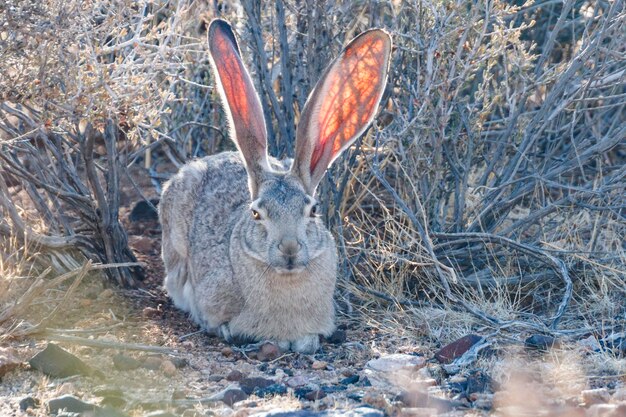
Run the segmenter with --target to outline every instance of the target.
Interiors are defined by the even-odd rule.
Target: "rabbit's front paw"
[[[318,350],[319,346],[319,334],[309,334],[291,342],[291,350],[295,352],[306,353],[310,354],[314,353]]]

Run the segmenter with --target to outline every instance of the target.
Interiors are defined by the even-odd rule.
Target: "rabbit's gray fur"
[[[185,311],[201,326],[227,339],[274,340],[281,348],[313,353],[319,346],[319,334],[328,335],[334,330],[333,294],[336,280],[337,256],[334,240],[313,209],[316,205],[315,190],[326,169],[338,155],[356,139],[372,120],[386,82],[391,40],[384,31],[374,30],[357,37],[330,66],[311,94],[302,112],[296,136],[296,153],[294,161],[279,161],[267,156],[267,141],[262,108],[252,82],[242,62],[236,38],[228,23],[216,18],[209,27],[209,45],[211,61],[233,139],[240,152],[225,152],[188,163],[164,185],[159,210],[163,233],[162,254],[166,271],[164,286],[176,306]],[[352,101],[336,101],[339,95]],[[352,103],[355,107],[347,108],[343,103]],[[331,88],[333,96],[326,98]]]
[[[225,152],[191,162],[183,167],[164,187],[159,209],[163,232],[162,252],[167,274],[164,285],[175,305],[191,314],[192,318],[206,329],[228,336],[257,340],[270,339],[295,350],[315,351],[318,345],[318,334],[329,335],[334,329],[333,291],[335,286],[337,257],[333,238],[317,217],[311,219],[306,212],[308,197],[299,181],[284,170],[284,165],[272,159],[274,172],[266,172],[267,177],[260,184],[259,192],[269,219],[273,219],[270,230],[277,234],[294,233],[303,246],[301,252],[310,257],[307,268],[299,274],[279,274],[267,265],[267,259],[280,256],[271,253],[275,248],[276,238],[267,235],[263,226],[250,215],[250,198],[245,167],[239,153]],[[219,328],[227,323],[229,328]]]

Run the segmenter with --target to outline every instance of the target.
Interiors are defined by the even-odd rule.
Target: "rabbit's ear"
[[[325,171],[341,152],[352,144],[367,127],[375,115],[386,84],[391,48],[391,38],[384,30],[375,29],[363,33],[350,42],[340,55],[328,68],[310,95],[304,107],[297,130],[295,158],[292,171],[301,179],[308,193],[313,194]]]
[[[244,159],[249,178],[250,191],[254,200],[258,190],[258,182],[263,170],[268,170],[267,145],[267,135],[263,112],[259,98],[249,74],[243,64],[236,38],[230,26],[225,20],[215,19],[210,24],[208,32],[208,39],[211,65],[216,76],[216,82],[228,121],[231,137],[235,142]]]

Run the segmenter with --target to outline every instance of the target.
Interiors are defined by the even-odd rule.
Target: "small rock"
[[[529,337],[525,340],[525,347],[529,349],[534,349],[544,351],[554,348],[558,348],[560,346],[560,342],[552,336],[546,335],[536,334]]]
[[[226,357],[228,357],[232,356],[234,352],[232,348],[228,346],[225,347],[221,349],[221,354]]]
[[[48,409],[51,414],[57,414],[61,410],[65,410],[69,412],[76,413],[81,413],[89,411],[94,412],[98,407],[92,404],[87,403],[73,396],[69,395],[65,395],[48,401]]]
[[[359,381],[360,377],[357,373],[356,375],[348,376],[348,377],[341,380],[340,383],[343,385],[348,385],[357,383]]]
[[[301,375],[297,375],[288,379],[287,378],[286,383],[289,387],[294,388],[300,387],[305,385],[309,382],[307,378]]]
[[[347,339],[347,334],[345,330],[340,329],[336,329],[328,338],[326,338],[327,341],[332,344],[344,344]]]
[[[448,364],[452,362],[456,359],[460,357],[471,348],[471,347],[483,339],[479,335],[470,334],[459,339],[445,346],[435,353],[435,358],[441,363]]]
[[[581,395],[584,405],[589,406],[595,404],[603,404],[609,402],[610,396],[608,389],[604,388],[600,388],[598,389],[582,390]]]
[[[100,292],[100,293],[97,298],[100,300],[111,298],[114,294],[114,292],[112,289],[108,288]]]
[[[263,388],[259,388],[255,389],[254,394],[259,397],[263,398],[265,397],[279,395],[283,395],[287,393],[287,388],[282,384],[275,383]]]
[[[271,361],[279,357],[281,353],[279,347],[272,343],[268,342],[263,344],[259,349],[257,353],[257,359],[264,362]]]
[[[150,307],[144,307],[142,311],[142,317],[148,319],[158,319],[162,318],[163,314],[163,311],[159,310],[158,308]]]
[[[114,368],[120,371],[128,371],[136,369],[143,365],[141,362],[131,357],[126,356],[122,354],[115,354],[112,359],[113,360]]]
[[[208,378],[209,381],[214,382],[218,382],[223,380],[224,378],[224,376],[223,375],[215,374],[214,375],[210,375]]]
[[[327,362],[323,361],[314,361],[311,366],[313,370],[323,370],[327,368],[328,364]]]
[[[227,405],[232,407],[232,405],[236,403],[248,399],[248,394],[241,389],[233,388],[228,388],[222,393],[221,397],[221,401]]]
[[[151,370],[159,370],[163,361],[161,358],[154,356],[149,356],[144,359],[142,363],[142,367]]]
[[[129,219],[133,222],[148,221],[158,221],[158,213],[155,209],[159,202],[159,199],[150,199],[149,203],[144,200],[138,201],[133,207],[129,215]]]
[[[175,365],[170,360],[166,360],[161,363],[160,368],[164,375],[171,377],[176,374],[177,369]]]
[[[37,354],[28,361],[31,367],[40,371],[49,376],[63,378],[75,375],[89,375],[93,374],[93,370],[77,357],[54,344],[49,343],[45,349]]]
[[[415,370],[420,367],[424,366],[425,362],[426,362],[424,358],[420,356],[409,355],[405,354],[391,354],[380,357],[380,358],[371,360],[367,362],[366,367],[374,371],[389,373],[397,372],[403,370]]]
[[[79,301],[79,305],[82,307],[88,307],[92,305],[92,300],[88,299],[83,299]]]
[[[229,381],[237,382],[242,380],[244,377],[243,373],[240,371],[236,369],[233,369],[226,377],[226,379]]]
[[[239,383],[241,389],[248,395],[252,394],[255,390],[260,389],[266,388],[274,384],[274,381],[260,377],[250,377],[242,379]]]
[[[184,367],[188,366],[188,362],[187,359],[178,357],[171,357],[169,360],[174,364],[177,369],[186,368]]]
[[[30,396],[26,396],[28,397],[23,398],[19,403],[20,410],[25,411],[30,408],[38,408],[40,404],[39,400]]]
[[[7,373],[20,366],[21,362],[16,356],[15,351],[10,348],[4,348],[0,347],[0,379]]]

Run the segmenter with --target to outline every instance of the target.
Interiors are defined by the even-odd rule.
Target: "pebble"
[[[311,366],[313,370],[323,370],[327,368],[328,364],[327,362],[323,361],[314,361]]]
[[[40,403],[41,402],[37,399],[33,397],[29,396],[26,397],[19,401],[19,404],[20,410],[25,411],[30,408],[38,408]]]
[[[184,358],[176,357],[171,357],[169,360],[174,364],[177,369],[186,368],[184,367],[188,366],[188,360]]]
[[[175,365],[170,360],[166,360],[161,363],[160,368],[164,375],[171,377],[175,375],[177,371],[177,369]]]
[[[248,399],[248,394],[242,390],[237,388],[227,388],[221,395],[221,401],[227,405],[232,407],[232,405],[236,403]]]
[[[354,384],[358,382],[360,378],[359,375],[351,375],[353,376],[348,376],[348,377],[341,380],[340,383],[343,385],[347,385]]]
[[[260,377],[250,377],[242,379],[239,383],[241,389],[248,395],[252,394],[255,390],[260,389],[266,388],[274,384],[274,381]]]
[[[242,380],[244,377],[243,373],[240,371],[236,369],[233,369],[226,377],[226,379],[229,381],[237,382]]]
[[[483,339],[479,335],[470,334],[454,341],[445,346],[435,353],[435,357],[439,362],[444,364],[448,364],[452,362],[456,359],[460,357],[470,349],[474,345]]]
[[[272,343],[268,342],[263,344],[259,349],[257,353],[257,359],[264,362],[271,361],[277,359],[281,354],[280,350],[278,346]]]
[[[300,387],[308,384],[308,382],[309,382],[307,378],[301,375],[296,375],[286,380],[286,383],[289,387],[294,388]]]
[[[69,395],[65,395],[48,401],[48,409],[51,414],[57,414],[59,410],[64,409],[67,411],[74,413],[82,413],[90,411],[91,412],[95,411],[98,407],[92,404],[87,403],[73,396]]]
[[[49,343],[44,350],[38,353],[28,361],[31,367],[40,371],[49,376],[59,378],[63,378],[75,375],[89,375],[93,374],[92,369],[76,356],[66,351],[53,343]]]
[[[382,356],[380,358],[371,360],[367,362],[366,367],[374,371],[389,373],[397,372],[403,370],[415,370],[420,367],[424,366],[426,362],[424,357],[404,354],[391,354]]]
[[[557,348],[560,346],[560,342],[552,336],[546,335],[536,334],[527,338],[524,343],[526,348],[530,349],[534,349],[542,351],[546,351],[552,348]]]
[[[232,348],[228,346],[225,347],[221,349],[221,354],[226,357],[228,357],[232,356],[234,352]]]
[[[584,405],[588,406],[596,404],[601,404],[609,402],[610,396],[608,389],[604,388],[600,388],[598,389],[582,390],[581,395]]]

